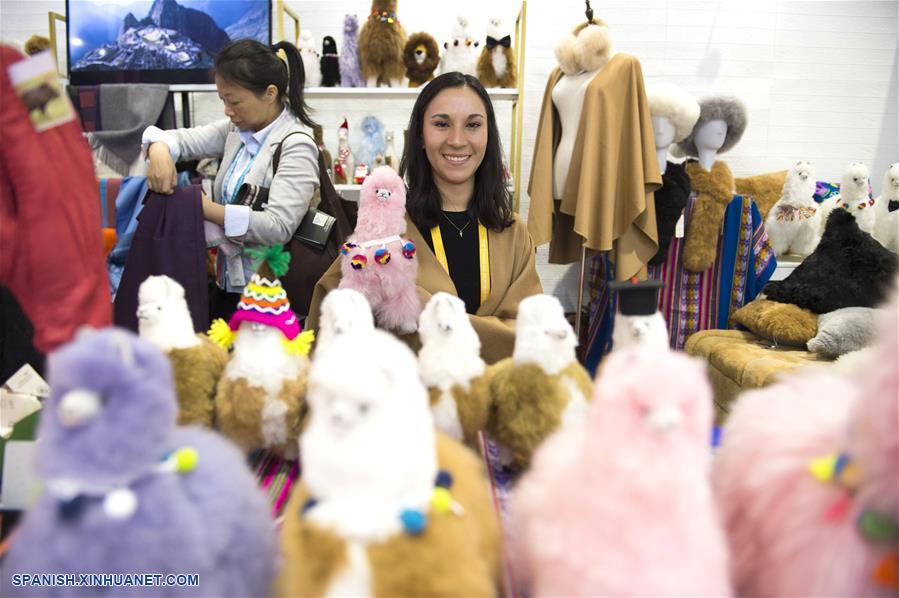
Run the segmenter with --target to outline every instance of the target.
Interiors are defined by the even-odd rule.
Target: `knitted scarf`
[[[686,167],[692,189],[696,196],[691,219],[686,225],[683,262],[684,267],[691,272],[704,272],[713,264],[717,256],[717,247],[726,208],[734,196],[734,178],[729,168],[724,162],[716,161],[713,165],[711,171],[707,171],[696,162],[687,162]]]

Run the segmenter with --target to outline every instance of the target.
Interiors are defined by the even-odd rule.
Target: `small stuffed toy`
[[[436,40],[429,34],[425,32],[418,32],[411,35],[406,43],[403,53],[403,59],[410,88],[419,87],[433,79],[435,70],[439,64],[440,60],[439,50]]]
[[[379,119],[374,116],[366,116],[362,121],[360,127],[361,135],[361,139],[354,152],[357,165],[357,167],[364,165],[369,169],[365,174],[367,176],[370,171],[374,170],[376,162],[379,156],[382,160],[385,153],[384,126]]]
[[[41,412],[36,470],[44,489],[22,521],[4,559],[0,593],[4,596],[97,596],[103,588],[43,585],[11,586],[12,573],[57,575],[102,574],[156,573],[163,582],[168,574],[197,574],[200,587],[167,587],[166,595],[267,596],[278,558],[276,539],[264,496],[260,493],[241,453],[218,435],[201,427],[176,428],[177,406],[169,362],[157,348],[124,329],[109,328],[99,331],[86,330],[49,357],[49,381],[52,391]],[[115,596],[139,596],[161,592],[161,588],[127,584],[114,589]]]
[[[875,201],[870,195],[869,171],[866,165],[861,162],[852,162],[841,177],[840,193],[822,203],[821,227],[823,235],[824,226],[830,213],[837,208],[845,209],[854,217],[860,229],[869,234],[873,233],[876,218],[874,209]]]
[[[419,353],[419,366],[421,378],[428,390],[431,408],[436,427],[448,435],[473,447],[477,445],[478,433],[486,427],[490,405],[490,388],[485,374],[486,366],[480,355],[480,340],[470,321],[462,299],[440,291],[431,297],[422,312],[419,322],[419,334],[423,345]]]
[[[336,42],[333,37],[329,36],[323,37],[322,53],[320,62],[322,79],[321,85],[324,87],[334,87],[340,85],[341,80],[339,59]]]
[[[310,422],[300,439],[304,473],[286,508],[281,538],[285,563],[274,592],[278,596],[495,596],[500,585],[500,535],[483,464],[473,452],[435,431],[424,387],[418,376],[414,353],[404,344],[383,330],[347,334],[335,339],[332,348],[316,356],[309,378]],[[347,356],[361,356],[347,372]]]
[[[378,326],[403,334],[415,332],[422,307],[416,291],[417,262],[415,258],[416,248],[412,242],[401,237],[406,231],[406,198],[404,182],[393,169],[385,166],[376,169],[364,180],[360,194],[357,227],[340,249],[342,278],[339,287],[359,290],[370,303]]]
[[[348,184],[352,182],[355,171],[355,160],[348,141],[349,133],[348,123],[346,117],[338,130],[338,146],[337,159],[334,165],[334,179],[336,184]]]
[[[585,422],[560,430],[536,451],[531,467],[516,488],[512,498],[510,529],[515,530],[513,565],[516,576],[526,588],[523,595],[546,596],[731,596],[727,540],[718,518],[709,478],[711,455],[712,395],[702,362],[679,353],[635,348],[611,353],[598,380]],[[677,547],[659,554],[659,546]]]
[[[211,339],[227,349],[233,345],[234,350],[219,384],[215,402],[217,423],[221,432],[247,451],[260,448],[272,449],[275,453],[288,459],[297,458],[297,440],[306,412],[305,400],[306,380],[309,362],[307,358],[314,336],[312,330],[302,332],[297,316],[291,309],[286,293],[277,277],[283,275],[289,267],[290,255],[278,245],[260,250],[248,249],[259,262],[258,270],[244,289],[236,311],[227,324],[221,319],[214,321],[209,333]]]
[[[881,194],[875,202],[875,218],[874,237],[885,247],[896,253],[899,253],[899,162],[891,165],[884,174]]]
[[[440,72],[444,73],[456,71],[477,77],[477,47],[479,43],[471,38],[468,32],[469,21],[466,17],[459,15],[453,25],[451,41],[444,43],[444,51],[440,63]]]
[[[561,426],[582,420],[587,408],[587,401],[592,394],[592,379],[576,359],[577,339],[557,298],[549,295],[534,295],[521,301],[518,309],[515,344],[512,356],[489,367],[488,374],[490,382],[492,407],[487,427],[490,437],[501,445],[500,459],[503,464],[522,468],[527,465],[533,452],[545,438]]]
[[[353,184],[360,185],[362,184],[368,175],[369,170],[368,165],[363,163],[357,164],[353,175],[352,182]]]
[[[315,344],[315,351],[316,355],[328,348],[336,338],[352,332],[369,331],[374,329],[374,320],[369,303],[363,294],[353,289],[334,289],[327,294],[321,303],[321,313],[318,332]]]
[[[311,32],[307,30],[302,30],[298,47],[302,58],[305,75],[304,87],[320,87],[322,83],[322,73],[320,68],[321,58],[316,48],[316,42]]]
[[[896,480],[899,469],[899,403],[896,399],[899,357],[897,285],[893,283],[893,295],[877,326],[880,334],[869,360],[857,363],[857,369],[847,375],[825,369],[805,370],[766,388],[741,395],[730,413],[713,469],[713,483],[730,539],[735,589],[742,596],[896,596],[899,591],[899,485]]]
[[[343,50],[339,57],[339,66],[341,85],[343,87],[365,87],[365,83],[362,78],[359,63],[358,45],[357,41],[358,29],[358,20],[355,14],[346,14],[344,21],[344,33]]]
[[[637,346],[653,349],[666,350],[669,346],[669,337],[666,323],[658,308],[658,291],[664,284],[657,280],[651,279],[639,282],[634,278],[628,281],[609,283],[610,289],[617,291],[618,311],[615,316],[613,335],[613,350],[617,351]]]
[[[399,170],[399,159],[395,149],[394,138],[394,131],[387,131],[385,134],[385,140],[384,161],[385,165],[390,167],[397,171]]]
[[[782,195],[769,211],[765,223],[771,245],[778,257],[791,253],[804,257],[810,255],[817,246],[822,232],[821,219],[821,210],[813,198],[816,187],[816,177],[814,169],[809,162],[799,161],[788,173],[784,183]]]
[[[517,87],[517,63],[514,51],[511,47],[511,35],[503,33],[500,18],[490,18],[488,22],[486,42],[477,63],[477,77],[485,87],[499,87],[506,88]]]
[[[183,287],[176,281],[165,275],[148,277],[140,286],[138,294],[138,330],[140,337],[160,349],[168,358],[172,366],[179,409],[178,421],[180,425],[197,424],[212,428],[216,387],[228,360],[227,352],[202,334],[195,334]]]
[[[403,60],[403,51],[408,37],[397,16],[397,8],[398,0],[372,0],[372,11],[359,33],[359,56],[363,78],[367,87],[377,87],[383,83],[391,87],[400,87],[405,71]]]

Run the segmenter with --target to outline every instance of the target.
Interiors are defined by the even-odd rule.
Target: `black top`
[[[449,212],[443,211],[440,219],[439,226],[449,269],[449,275],[455,286],[459,297],[464,301],[467,313],[474,314],[480,305],[480,275],[478,225],[467,212]],[[432,252],[434,247],[429,228],[418,228]]]

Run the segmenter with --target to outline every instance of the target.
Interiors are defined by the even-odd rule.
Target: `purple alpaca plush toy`
[[[344,35],[343,50],[339,57],[340,82],[342,87],[366,87],[362,78],[359,61],[357,40],[358,36],[358,21],[357,16],[348,14],[345,18],[344,27]]]
[[[117,574],[149,573],[198,575],[198,587],[116,586],[115,595],[173,595],[228,596],[267,595],[276,571],[277,541],[267,507],[239,451],[215,433],[201,428],[176,428],[177,406],[169,363],[160,350],[127,331],[111,329],[87,332],[49,358],[49,379],[53,393],[43,406],[40,422],[37,469],[46,489],[25,516],[4,563],[2,595],[95,595],[104,591],[101,587],[11,586],[12,574],[73,574],[86,573]]]

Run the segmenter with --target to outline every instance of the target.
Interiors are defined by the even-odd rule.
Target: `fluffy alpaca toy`
[[[615,316],[613,335],[613,350],[617,351],[637,346],[653,349],[666,350],[669,345],[669,336],[665,320],[658,308],[658,291],[664,285],[660,281],[652,279],[640,282],[634,278],[629,281],[609,283],[609,288],[618,292],[618,310]]]
[[[203,335],[195,334],[183,287],[176,281],[165,275],[148,277],[140,286],[138,294],[138,330],[140,337],[159,348],[169,359],[172,366],[179,409],[178,421],[180,425],[198,424],[212,428],[216,387],[228,359],[227,352]]]
[[[349,333],[355,333],[374,330],[374,319],[368,302],[363,294],[353,289],[334,289],[326,295],[321,305],[321,314],[319,327],[315,345],[315,351],[316,355],[328,348],[336,338]]]
[[[419,322],[419,333],[423,345],[419,353],[419,366],[421,377],[429,392],[431,408],[436,427],[455,439],[464,441],[470,446],[476,446],[478,432],[485,428],[490,404],[490,390],[485,374],[486,366],[480,355],[480,340],[469,319],[462,300],[447,293],[442,292],[434,294],[422,312]]]
[[[517,63],[514,51],[511,47],[511,38],[509,34],[503,35],[500,18],[492,18],[488,20],[486,42],[477,63],[477,77],[485,87],[501,87],[508,88],[515,87],[517,83]]]
[[[298,436],[307,410],[304,399],[309,361],[307,357],[314,335],[312,331],[302,332],[296,315],[291,309],[286,293],[277,277],[283,275],[289,267],[290,255],[278,245],[258,251],[250,250],[263,263],[245,287],[236,311],[227,324],[222,320],[215,320],[209,334],[214,341],[227,348],[233,344],[234,351],[219,383],[215,401],[217,423],[220,431],[245,449],[267,448],[288,459],[296,458]]]
[[[884,175],[881,195],[877,198],[874,208],[875,218],[874,237],[884,246],[894,252],[899,253],[899,162],[891,165]]]
[[[338,144],[337,159],[333,168],[335,184],[348,184],[352,182],[353,177],[355,170],[355,160],[348,141],[349,133],[348,123],[346,117],[338,130]]]
[[[520,301],[517,317],[515,345],[512,356],[489,367],[488,375],[490,382],[492,406],[487,427],[490,436],[502,445],[501,459],[505,465],[514,464],[518,467],[526,466],[532,453],[543,440],[559,427],[582,420],[587,407],[586,401],[592,395],[592,381],[589,375],[577,361],[575,353],[577,339],[557,298],[547,295],[535,295]]]
[[[339,288],[357,289],[366,297],[380,326],[404,334],[417,330],[417,320],[422,308],[416,290],[417,262],[414,257],[416,249],[413,243],[401,237],[406,231],[405,184],[394,169],[385,166],[376,169],[364,180],[360,194],[358,215],[356,228],[342,247],[342,278]]]
[[[495,596],[499,587],[500,537],[482,462],[469,450],[435,431],[425,389],[419,378],[414,354],[401,342],[379,329],[365,333],[344,335],[334,341],[333,349],[317,356],[310,375],[309,399],[313,415],[300,441],[303,458],[303,477],[290,499],[282,532],[282,546],[286,561],[275,592],[282,596],[312,596],[335,595],[382,596],[438,595]],[[355,362],[352,375],[347,375],[346,355],[372,356]]]
[[[472,39],[468,32],[469,21],[465,16],[459,15],[453,25],[451,41],[444,43],[444,51],[440,61],[440,72],[444,73],[456,71],[477,77],[477,62],[478,58],[477,51],[478,42]]]
[[[856,220],[860,229],[869,234],[873,233],[876,216],[873,208],[875,201],[869,194],[869,171],[866,165],[861,162],[852,162],[841,177],[840,193],[821,203],[822,213],[822,231],[828,215],[836,208],[846,209]]]
[[[368,87],[376,87],[383,84],[393,87],[400,87],[405,71],[403,60],[403,52],[407,37],[404,29],[397,16],[397,0],[372,0],[372,12],[362,27],[359,36],[359,54],[363,77]]]
[[[304,29],[301,33],[298,48],[302,57],[305,76],[304,87],[320,87],[322,82],[321,58],[316,48],[317,44],[311,32]]]
[[[384,161],[385,165],[390,167],[398,171],[399,167],[399,159],[397,155],[394,143],[394,131],[387,131],[385,134],[385,138]]]
[[[321,60],[320,62],[322,79],[321,85],[325,87],[334,87],[339,85],[341,80],[340,72],[339,59],[336,42],[332,36],[325,36],[323,40]]]
[[[732,410],[714,466],[713,479],[730,538],[735,588],[741,595],[798,596],[895,596],[899,586],[899,483],[899,449],[897,401],[897,336],[899,307],[895,298],[884,312],[874,356],[848,378],[819,369],[791,377],[775,385],[743,395]]]
[[[712,420],[712,395],[702,362],[672,351],[649,351],[637,348],[611,354],[599,379],[585,423],[558,431],[535,454],[531,468],[516,489],[511,507],[512,527],[515,533],[513,566],[517,576],[534,596],[730,596],[727,542],[719,521],[709,481],[710,455],[709,439]],[[601,480],[601,488],[592,489],[588,480]],[[661,546],[676,547],[659,553]]]
[[[199,575],[199,588],[166,588],[166,595],[242,596],[267,594],[277,559],[275,538],[267,506],[241,454],[220,436],[200,428],[175,428],[177,408],[169,364],[158,349],[127,331],[109,328],[98,332],[86,331],[49,358],[49,380],[53,391],[42,410],[36,467],[45,489],[23,520],[5,558],[1,595],[98,595],[98,587],[25,586],[10,587],[11,573],[74,575],[84,573],[111,574],[158,573]],[[146,595],[154,591],[140,585],[122,585],[115,590],[116,595]]]
[[[366,116],[362,121],[360,127],[361,135],[361,139],[354,152],[357,166],[358,167],[363,165],[367,167],[366,175],[375,169],[379,158],[382,162],[385,151],[384,125],[376,116]]]
[[[805,257],[811,254],[818,245],[823,229],[821,222],[821,210],[813,198],[816,187],[816,174],[810,162],[800,161],[788,172],[780,199],[774,204],[768,213],[765,223],[771,245],[778,257],[790,253]]]
[[[440,61],[439,50],[436,40],[429,34],[425,32],[418,32],[412,34],[406,42],[403,53],[403,61],[406,68],[405,74],[409,81],[409,87],[418,87],[430,81],[434,76],[434,72]]]
[[[344,31],[343,50],[339,58],[339,66],[341,87],[365,87],[365,83],[362,77],[360,69],[357,38],[358,32],[358,20],[356,15],[346,14],[344,21]]]

